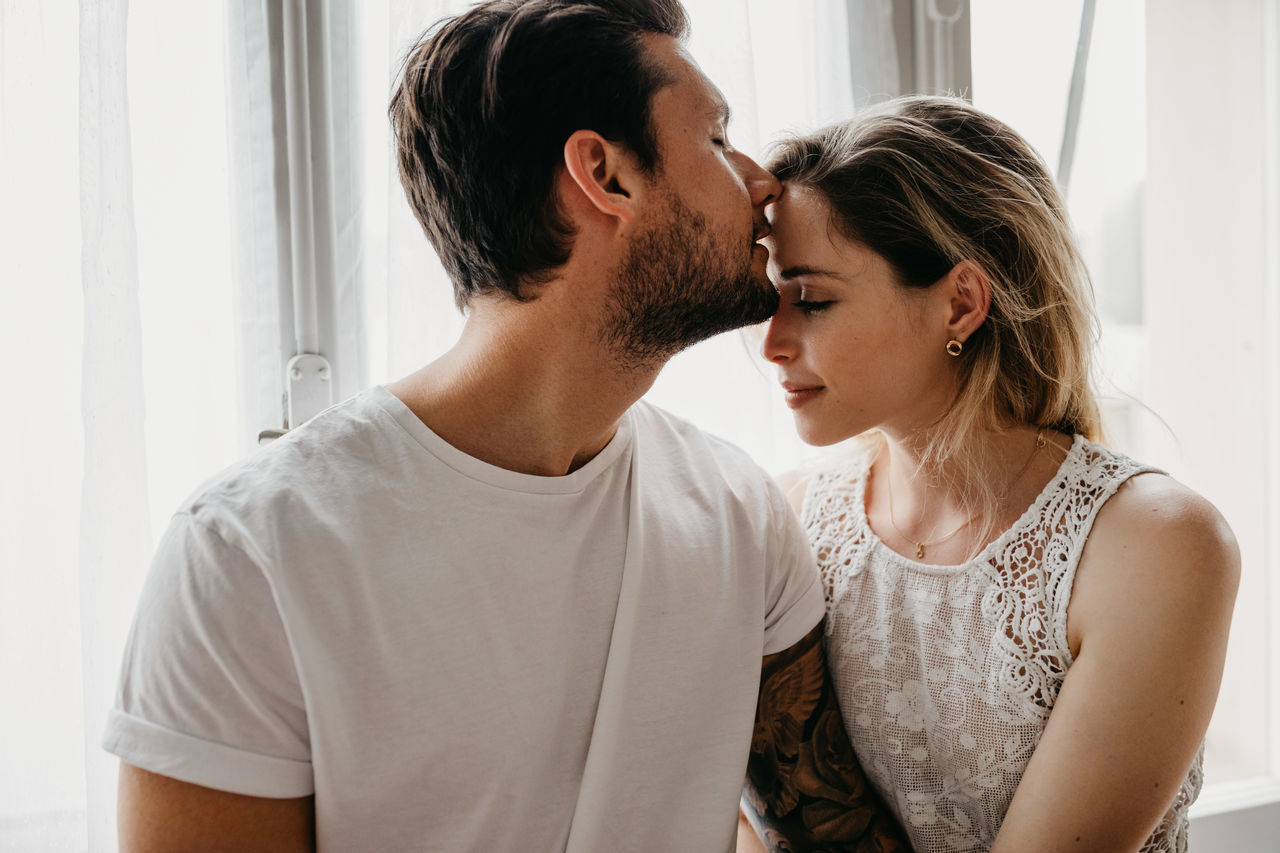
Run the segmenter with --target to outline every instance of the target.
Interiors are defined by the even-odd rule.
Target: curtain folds
[[[0,433],[0,674],[8,688],[0,715],[0,850],[115,851],[116,761],[97,745],[112,701],[123,644],[155,541],[173,508],[198,482],[240,455],[236,444],[227,205],[224,27],[221,9],[133,0],[84,0],[71,4],[0,0],[0,356],[9,367]]]
[[[97,745],[114,690],[118,659],[129,621],[128,596],[117,596],[123,583],[117,568],[145,566],[151,549],[144,425],[145,411],[142,364],[137,243],[134,219],[133,172],[126,72],[128,0],[82,0],[80,7],[80,166],[82,283],[84,295],[82,398],[84,456],[80,525],[80,621],[83,661],[85,777],[89,850],[110,850],[115,836],[114,786],[116,765]],[[127,572],[128,581],[136,580],[136,570]],[[136,591],[136,585],[126,581],[125,588]]]
[[[847,0],[847,15],[846,28],[842,31],[832,29],[830,37],[839,39],[842,34],[847,34],[847,48],[850,58],[850,74],[853,100],[859,108],[906,92],[900,68],[903,51],[899,51],[895,23],[895,0]]]
[[[295,354],[312,351],[328,358],[334,403],[367,386],[362,257],[361,127],[355,119],[359,97],[354,6],[349,0],[235,0],[228,4],[228,89],[237,265],[237,302],[245,310],[239,311],[240,384],[245,436],[284,425],[285,363]]]

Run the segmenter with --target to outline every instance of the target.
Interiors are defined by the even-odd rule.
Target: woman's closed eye
[[[826,309],[834,303],[834,300],[820,300],[822,301],[800,299],[791,304],[805,314],[812,314],[820,312]]]

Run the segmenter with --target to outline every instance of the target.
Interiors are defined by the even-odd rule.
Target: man
[[[810,771],[813,740],[839,731],[837,751],[849,749],[826,683],[821,648],[822,597],[805,536],[776,488],[741,452],[638,400],[672,354],[703,337],[770,317],[778,298],[765,276],[764,207],[779,190],[775,180],[725,141],[725,102],[679,46],[686,21],[677,0],[491,0],[445,23],[413,49],[391,109],[407,197],[449,272],[468,323],[453,350],[413,375],[340,404],[212,482],[174,516],[143,595],[105,745],[123,759],[120,792],[122,850],[731,850],[738,800],[751,751],[752,803],[765,830],[802,847],[820,838],[892,844],[895,829],[873,805],[856,769],[824,781]]]

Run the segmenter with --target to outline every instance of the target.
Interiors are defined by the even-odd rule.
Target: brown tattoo
[[[798,853],[802,851],[856,851],[860,853],[887,853],[912,850],[902,830],[867,780],[849,741],[826,667],[821,624],[792,648],[764,659],[743,809],[767,848],[776,853]]]

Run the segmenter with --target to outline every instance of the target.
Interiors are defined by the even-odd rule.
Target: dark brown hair
[[[658,168],[660,155],[650,118],[651,96],[670,82],[648,57],[643,36],[654,33],[683,39],[688,23],[679,0],[489,0],[432,27],[409,52],[389,108],[400,175],[409,202],[454,284],[455,300],[461,308],[477,293],[500,291],[524,299],[521,285],[541,281],[568,259],[574,233],[554,197],[554,177],[563,160],[563,144],[573,132],[586,128],[626,147],[647,172]]]

